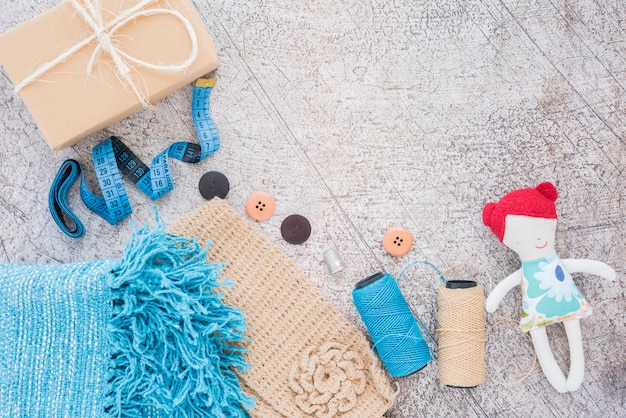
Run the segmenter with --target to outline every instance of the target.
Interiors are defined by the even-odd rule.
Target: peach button
[[[391,227],[385,234],[382,241],[383,248],[392,256],[399,257],[406,255],[411,249],[413,242],[413,236],[408,230],[397,227]]]
[[[256,191],[251,194],[248,199],[246,205],[246,213],[253,219],[260,221],[266,221],[270,219],[275,211],[276,203],[275,199],[270,195],[260,191]]]

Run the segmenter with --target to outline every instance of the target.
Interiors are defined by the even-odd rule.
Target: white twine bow
[[[101,0],[84,0],[84,6],[76,0],[69,0],[73,7],[93,31],[91,35],[66,50],[53,60],[40,66],[37,70],[20,82],[15,88],[15,94],[36,80],[58,64],[64,62],[88,44],[96,40],[96,46],[87,65],[86,74],[90,76],[94,65],[103,53],[108,54],[113,62],[117,78],[124,87],[129,86],[135,94],[142,106],[146,107],[150,106],[149,98],[137,87],[131,76],[131,65],[140,66],[161,72],[176,72],[184,70],[190,67],[197,57],[198,51],[198,43],[196,34],[189,20],[176,10],[161,8],[144,9],[149,5],[159,0],[143,0],[133,7],[129,8],[106,24],[103,22]],[[112,36],[122,27],[139,16],[170,15],[178,19],[187,30],[192,46],[191,52],[186,60],[172,65],[153,64],[133,57],[118,48],[112,40]]]

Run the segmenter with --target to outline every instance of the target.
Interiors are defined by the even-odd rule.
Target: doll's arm
[[[499,283],[492,291],[489,295],[486,300],[485,306],[487,311],[491,313],[495,311],[507,292],[517,285],[521,284],[522,270],[523,269],[519,269],[508,276]]]
[[[570,273],[587,273],[597,275],[611,281],[615,280],[616,276],[615,270],[605,263],[596,260],[584,259],[561,259],[562,262],[566,270]]]

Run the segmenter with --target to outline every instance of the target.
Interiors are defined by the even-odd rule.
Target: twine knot
[[[111,39],[111,35],[100,28],[96,28],[98,29],[94,31],[97,40],[98,46],[102,51],[102,52],[106,53],[110,55],[114,53],[114,48]]]
[[[198,56],[198,43],[196,34],[189,20],[177,10],[162,8],[146,8],[159,0],[143,0],[106,23],[103,21],[101,0],[83,0],[83,4],[76,0],[70,0],[71,5],[92,30],[91,34],[71,47],[62,52],[58,57],[49,62],[42,65],[30,75],[15,86],[15,93],[19,93],[22,89],[33,82],[57,65],[70,59],[75,53],[93,42],[96,44],[86,68],[86,75],[89,77],[95,64],[103,54],[108,55],[112,61],[116,76],[124,88],[130,87],[143,107],[150,107],[150,102],[146,94],[139,89],[131,74],[131,67],[140,66],[160,72],[176,72],[188,69]],[[186,60],[172,65],[162,64],[154,64],[134,57],[126,53],[115,44],[113,37],[117,31],[128,23],[142,16],[148,17],[154,15],[170,15],[178,19],[188,32],[192,50]]]
[[[290,387],[296,394],[296,404],[304,413],[321,418],[331,418],[340,413],[347,412],[356,406],[358,396],[364,392],[366,385],[366,379],[363,360],[357,352],[349,350],[347,346],[336,342],[328,342],[317,348],[313,347],[306,348],[300,357],[300,361],[293,366],[289,378]]]

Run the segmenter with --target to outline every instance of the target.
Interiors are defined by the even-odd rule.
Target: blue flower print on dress
[[[535,273],[533,277],[539,281],[539,289],[548,291],[543,299],[537,304],[537,311],[546,315],[546,317],[561,316],[566,315],[579,309],[580,305],[579,299],[584,299],[582,295],[574,283],[571,275],[563,269],[559,262],[558,257],[549,262],[541,262],[539,265],[542,271]]]
[[[571,319],[583,318],[591,315],[591,308],[573,281],[572,276],[565,269],[556,253],[548,257],[529,261],[522,261],[523,276],[521,285],[522,291],[522,318],[520,322],[520,327],[524,332],[535,328],[553,323]]]

